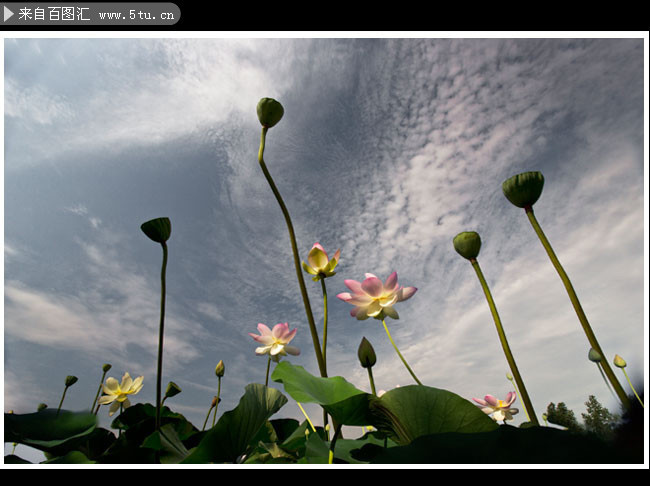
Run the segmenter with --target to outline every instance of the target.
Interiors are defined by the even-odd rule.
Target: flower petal
[[[496,408],[497,407],[499,406],[498,399],[495,397],[491,395],[486,395],[484,398],[487,403],[491,406]]]
[[[284,347],[284,350],[288,353],[292,355],[296,355],[296,356],[300,354],[300,349],[294,346],[292,346],[288,345]]]
[[[378,301],[373,301],[365,308],[368,316],[373,317],[377,316],[382,310],[382,308]]]
[[[397,272],[393,271],[387,278],[384,284],[384,288],[386,292],[391,292],[397,289],[398,285],[398,281]]]
[[[473,400],[479,404],[483,406],[487,406],[487,402],[485,400],[477,398],[472,398],[472,400]]]
[[[506,405],[507,406],[509,407],[516,399],[516,393],[511,391],[511,392],[508,393],[505,399]]]
[[[355,294],[363,294],[362,284],[356,280],[346,279],[345,281],[344,279],[344,284]]]
[[[119,383],[115,378],[111,377],[109,377],[108,379],[107,377],[105,384],[103,385],[104,393],[109,394],[114,394],[118,392],[119,390]]]
[[[391,318],[396,320],[399,319],[399,315],[397,311],[391,306],[385,306],[387,307],[383,307],[383,310],[386,315]]]
[[[347,302],[348,301],[351,299],[352,299],[352,295],[348,292],[344,292],[337,294],[336,297],[342,300]]]
[[[289,332],[288,323],[279,323],[274,326],[272,331],[272,335],[275,340],[279,340],[281,339]]]
[[[410,298],[416,293],[417,289],[418,288],[412,287],[403,287],[398,293],[398,301],[404,301]]]
[[[98,399],[98,403],[101,405],[105,405],[110,403],[114,401],[116,397],[116,395],[103,395]]]
[[[311,267],[309,266],[303,261],[302,264],[303,269],[308,273],[313,275],[317,275],[319,273]]]
[[[328,263],[329,259],[326,253],[322,247],[317,242],[310,251],[308,255],[308,262],[317,272],[323,269]]]
[[[361,285],[364,292],[372,297],[378,297],[382,295],[383,291],[383,284],[379,278],[375,277],[369,277],[363,281]]]
[[[258,323],[257,328],[258,330],[261,334],[263,336],[271,335],[272,333],[271,329],[269,327],[262,323]]]
[[[257,347],[255,350],[256,355],[263,355],[268,353],[271,349],[272,345],[267,345],[265,346]]]
[[[119,408],[119,402],[115,401],[114,401],[110,407],[109,410],[109,416],[112,416]]]
[[[128,372],[125,372],[123,376],[122,381],[120,386],[121,390],[126,391],[130,389],[132,385],[133,381]]]

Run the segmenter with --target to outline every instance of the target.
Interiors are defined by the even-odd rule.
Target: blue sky
[[[260,129],[255,110],[259,98],[272,97],[284,104],[285,118],[268,133],[265,159],[292,216],[302,260],[316,241],[330,253],[342,249],[337,275],[326,281],[329,297],[328,371],[370,392],[365,370],[358,365],[356,350],[364,335],[379,354],[374,376],[380,390],[413,383],[377,320],[357,321],[348,315],[351,307],[334,296],[346,290],[343,279],[361,280],[367,271],[383,279],[396,270],[401,284],[419,288],[413,299],[397,305],[401,320],[388,322],[396,343],[422,382],[466,397],[503,396],[513,388],[505,376],[508,369],[485,298],[471,265],[454,251],[451,239],[461,231],[478,231],[483,241],[479,262],[493,293],[512,350],[538,416],[550,402],[564,401],[579,416],[590,393],[615,412],[619,406],[586,354],[590,348],[560,280],[522,210],[511,205],[500,192],[503,180],[522,171],[541,170],[547,182],[534,212],[569,275],[601,345],[611,362],[616,353],[626,358],[629,377],[641,384],[647,377],[647,158],[645,137],[644,38],[494,38],[4,38],[4,409],[31,413],[41,401],[56,408],[66,374],[80,377],[66,397],[65,408],[82,410],[92,403],[104,362],[113,364],[109,376],[144,375],[144,387],[134,401],[155,402],[155,390],[161,249],[140,232],[140,223],[162,215],[171,218],[163,385],[172,380],[184,390],[168,404],[200,427],[216,390],[215,365],[225,362],[220,413],[235,408],[247,382],[263,382],[266,360],[254,355],[256,323],[289,323],[302,354],[289,360],[319,374],[293,265],[287,230],[281,213],[257,163]],[[320,285],[306,279],[319,329],[323,307]],[[301,418],[299,409],[290,401],[277,416]],[[100,424],[109,426],[108,410],[100,410]]]

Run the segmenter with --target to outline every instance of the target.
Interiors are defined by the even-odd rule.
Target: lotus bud
[[[481,240],[479,234],[473,231],[468,232],[460,232],[453,240],[454,248],[460,255],[469,260],[475,259],[479,253],[481,245]]]
[[[112,365],[107,363],[105,364],[103,364],[102,369],[104,373],[108,372],[112,367]]]
[[[598,363],[602,361],[602,357],[600,353],[591,347],[588,353],[588,359],[593,362]]]
[[[225,372],[225,368],[224,364],[222,360],[220,360],[215,369],[215,373],[217,377],[223,377]]]
[[[510,178],[503,182],[502,187],[503,193],[510,202],[516,206],[522,208],[530,207],[538,200],[541,195],[544,183],[544,178],[541,172],[535,171],[521,173]]]
[[[182,391],[180,387],[173,382],[170,381],[168,385],[165,393],[165,397],[172,397],[179,394]]]
[[[358,350],[358,357],[362,367],[366,368],[370,368],[376,364],[376,355],[374,350],[370,342],[364,337],[363,337]]]
[[[263,98],[258,102],[257,111],[258,118],[263,127],[270,128],[277,124],[283,116],[284,112],[283,106],[277,101],[271,98]]]
[[[506,377],[509,381],[513,381],[513,375],[509,372],[506,373]]]
[[[152,240],[159,243],[164,243],[170,238],[171,232],[171,224],[170,219],[166,217],[158,218],[146,222],[141,225],[141,230]]]
[[[78,381],[78,379],[76,376],[68,375],[65,380],[65,386],[68,387],[72,386],[72,385]]]
[[[625,368],[627,365],[626,361],[621,357],[619,355],[615,355],[615,357],[613,361],[615,366],[619,367],[620,368]]]
[[[37,411],[39,412],[47,408],[47,404],[43,403],[40,403],[37,407]]]
[[[221,400],[221,399],[216,396],[214,396],[211,403],[211,408],[212,408],[216,407]]]

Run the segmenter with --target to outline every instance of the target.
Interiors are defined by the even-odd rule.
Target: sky
[[[395,306],[401,319],[387,321],[392,337],[422,383],[471,399],[489,394],[503,398],[514,386],[505,378],[509,370],[485,297],[471,265],[454,251],[452,240],[461,231],[477,231],[483,241],[478,261],[488,282],[516,362],[539,420],[549,403],[565,402],[579,419],[591,394],[612,411],[620,412],[617,401],[588,357],[589,346],[563,285],[523,211],[509,203],[501,191],[502,181],[523,171],[542,171],[546,183],[534,213],[568,274],[608,361],[620,354],[638,391],[647,385],[647,137],[647,84],[643,36],[443,38],[431,37],[347,38],[4,38],[4,410],[29,414],[42,402],[57,407],[67,374],[80,379],[67,393],[63,409],[89,409],[106,362],[113,366],[107,376],[144,376],[144,388],[131,402],[155,402],[162,249],[140,232],[141,223],[157,217],[171,218],[168,262],[162,387],[174,380],[183,392],[166,403],[200,428],[218,386],[214,370],[220,359],[226,364],[218,415],[236,407],[247,383],[264,383],[266,365],[249,334],[260,324],[289,323],[302,354],[285,358],[318,376],[318,368],[296,277],[286,223],[257,162],[261,128],[255,112],[260,97],[280,100],[286,114],[268,133],[264,158],[291,214],[302,261],[316,241],[330,254],[342,250],[336,275],[328,279],[328,375],[342,377],[370,393],[366,371],[358,364],[357,347],[365,336],[379,355],[373,371],[378,390],[413,384],[378,320],[358,321],[349,315],[352,306],[336,298],[346,279],[361,280],[370,272],[383,279],[396,270],[401,285],[418,287],[415,296]],[[321,337],[323,305],[320,285],[304,276]],[[304,418],[292,399],[274,417]],[[111,425],[106,406],[99,411],[100,426]],[[315,406],[304,407],[316,423],[323,418]],[[526,420],[520,400],[513,425]],[[613,368],[627,392],[631,392],[623,374]]]

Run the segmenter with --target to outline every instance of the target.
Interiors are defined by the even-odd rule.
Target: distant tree
[[[553,424],[562,426],[571,431],[576,432],[582,432],[583,430],[581,426],[578,422],[573,411],[569,410],[564,402],[560,402],[556,405],[551,402],[547,407],[546,413],[548,422]]]
[[[590,395],[585,404],[587,408],[587,413],[581,413],[586,431],[593,433],[603,439],[612,439],[616,428],[620,422],[620,417],[612,413],[606,408],[600,404],[594,395]]]

